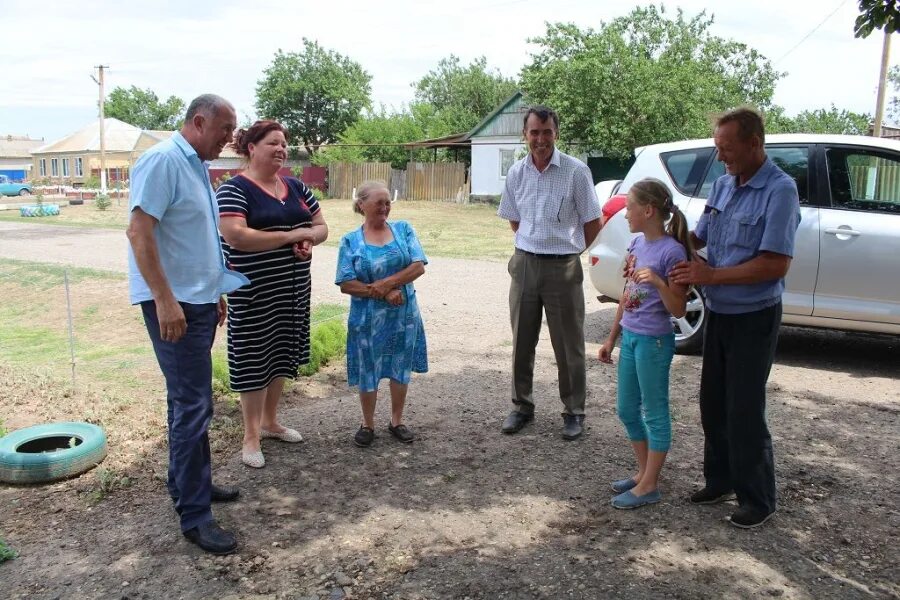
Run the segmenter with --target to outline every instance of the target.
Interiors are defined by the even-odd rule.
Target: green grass
[[[4,422],[2,418],[0,418],[0,437],[1,437],[5,436],[8,432],[8,431],[5,426]]]
[[[16,558],[18,554],[15,550],[11,549],[1,537],[0,540],[0,563]]]
[[[69,284],[76,284],[92,279],[108,281],[125,281],[127,277],[121,273],[97,269],[75,267],[12,259],[4,259],[0,265],[0,283],[12,283],[29,287],[36,287],[40,289],[47,289],[63,285],[66,271],[68,271]]]

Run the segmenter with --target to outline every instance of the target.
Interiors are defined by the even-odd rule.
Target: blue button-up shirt
[[[208,166],[180,133],[176,132],[170,139],[151,148],[137,160],[131,172],[130,193],[130,211],[139,208],[159,221],[154,231],[162,269],[176,299],[189,304],[205,304],[217,302],[220,296],[250,282],[241,274],[226,268],[222,252],[218,228],[218,208],[215,196],[209,181]],[[137,267],[132,249],[129,244],[129,286],[131,303],[138,303],[153,299],[149,288]]]
[[[513,164],[508,171],[498,213],[501,218],[520,223],[515,235],[515,246],[528,252],[540,254],[579,254],[585,249],[584,224],[601,217],[601,209],[597,198],[589,168],[580,160],[554,149],[550,162],[543,172],[537,170],[530,154]]]
[[[703,213],[694,231],[695,235],[706,242],[708,263],[714,268],[741,265],[765,251],[793,257],[795,234],[800,220],[799,199],[795,181],[767,158],[765,162],[753,177],[742,186],[737,185],[737,178],[726,174],[719,178],[713,185]],[[784,278],[752,284],[711,285],[704,286],[707,305],[714,313],[739,314],[763,309],[779,303],[784,290]]]

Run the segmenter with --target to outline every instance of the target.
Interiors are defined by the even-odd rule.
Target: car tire
[[[30,196],[31,194],[32,193],[28,190],[23,188],[23,189],[20,190],[18,195],[21,196]]]
[[[672,318],[673,325],[675,330],[675,346],[677,354],[697,354],[702,351],[706,314],[705,301],[703,295],[695,286],[688,291],[687,310],[685,316],[679,319]]]
[[[82,422],[62,422],[33,426],[14,431],[0,439],[0,481],[8,483],[27,484],[50,482],[78,475],[98,465],[107,455],[107,440],[103,429],[95,425]]]

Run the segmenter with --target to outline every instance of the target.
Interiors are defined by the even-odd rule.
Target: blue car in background
[[[27,196],[32,194],[32,188],[31,184],[25,183],[13,183],[8,176],[0,174],[0,195],[5,196]]]

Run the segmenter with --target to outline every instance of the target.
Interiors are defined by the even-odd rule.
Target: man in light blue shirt
[[[231,142],[237,119],[233,106],[222,98],[208,93],[191,101],[181,131],[147,151],[133,166],[131,175],[129,241],[129,285],[131,302],[140,305],[155,353],[167,384],[169,451],[168,489],[181,520],[182,533],[193,543],[214,554],[228,554],[237,548],[235,537],[214,523],[210,506],[211,501],[235,500],[238,489],[212,486],[208,429],[212,415],[212,374],[211,351],[216,327],[224,323],[226,306],[222,295],[248,283],[245,277],[226,268],[219,239],[217,202],[209,180],[207,161],[217,158],[226,144]]]
[[[800,216],[799,199],[795,181],[767,158],[762,118],[753,110],[742,108],[725,113],[717,122],[714,136],[718,160],[725,164],[726,173],[714,183],[706,207],[692,235],[695,248],[707,247],[708,263],[698,258],[675,265],[669,279],[681,285],[703,285],[707,311],[700,390],[700,414],[705,437],[704,458],[705,487],[690,496],[694,504],[716,504],[736,494],[739,506],[729,519],[732,525],[742,528],[758,527],[776,512],[776,494],[773,446],[767,425],[765,387],[774,357],[782,311],[781,297],[794,249],[794,239]]]

